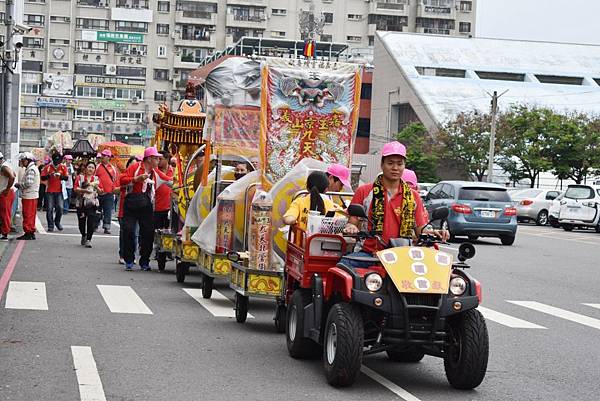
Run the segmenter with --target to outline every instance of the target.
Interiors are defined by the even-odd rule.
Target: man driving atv
[[[422,201],[417,191],[413,190],[401,178],[405,168],[406,158],[406,147],[401,143],[394,141],[384,145],[382,151],[381,167],[382,172],[373,183],[362,185],[356,191],[350,203],[362,205],[369,217],[368,232],[374,231],[386,245],[392,238],[405,238],[410,239],[423,233],[434,234],[444,241],[448,240],[449,234],[447,230],[426,230],[427,216],[420,212],[423,208]],[[375,252],[385,248],[376,238],[367,238],[362,245],[362,249],[346,256],[370,257]],[[359,219],[351,216],[344,232],[348,234],[356,234],[359,230]],[[351,259],[343,258],[343,262],[354,267],[365,267],[371,263]]]

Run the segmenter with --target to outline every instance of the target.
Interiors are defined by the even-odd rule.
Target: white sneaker
[[[118,263],[122,265],[126,264],[125,263],[125,262],[123,258],[119,258]]]

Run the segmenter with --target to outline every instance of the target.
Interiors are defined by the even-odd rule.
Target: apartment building
[[[151,116],[161,102],[174,104],[181,96],[189,75],[203,58],[236,42],[243,36],[304,40],[299,24],[302,15],[312,6],[318,19],[323,19],[320,40],[348,44],[356,53],[373,46],[375,30],[386,30],[432,34],[466,36],[474,32],[476,0],[180,0],[24,0],[24,23],[34,28],[23,39],[23,67],[21,91],[21,142],[24,148],[44,145],[46,137],[60,129],[73,131],[74,135],[101,134],[113,139],[134,143],[138,142],[152,129]],[[5,0],[0,0],[0,20],[5,9]]]

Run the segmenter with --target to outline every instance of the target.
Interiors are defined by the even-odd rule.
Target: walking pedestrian
[[[114,191],[117,186],[119,175],[117,170],[110,162],[110,158],[112,158],[112,153],[109,149],[105,149],[100,153],[101,157],[101,162],[97,168],[96,173],[102,184],[103,189],[99,196],[100,208],[102,215],[102,221],[104,232],[104,234],[111,234],[110,230],[111,226],[112,214],[114,207]]]
[[[64,200],[63,213],[66,214],[69,212],[74,183],[73,181],[75,176],[75,169],[72,163],[74,158],[70,155],[66,155],[64,158],[65,162],[65,167],[67,168],[68,178],[66,182],[64,182],[65,187],[66,191],[66,196]]]
[[[160,151],[161,157],[159,158],[158,167],[155,171],[162,182],[155,190],[154,215],[154,229],[160,229],[169,228],[169,218],[168,214],[170,209],[171,203],[172,183],[174,173],[174,169],[169,165],[170,155],[168,151]]]
[[[52,162],[44,167],[41,174],[41,179],[48,181],[45,194],[47,211],[46,209],[47,231],[49,232],[53,232],[55,227],[62,232],[61,217],[62,219],[64,201],[62,191],[62,181],[67,181],[68,177],[67,169],[63,163],[62,165],[62,157],[59,153],[55,153],[52,157]]]
[[[23,228],[24,234],[17,238],[17,240],[35,240],[35,230],[36,212],[39,194],[40,180],[40,173],[35,163],[35,157],[29,152],[23,153],[19,162],[21,167],[25,167],[25,172],[23,178],[17,183],[19,190],[21,199],[22,209]]]
[[[38,201],[37,210],[42,211],[46,211],[45,196],[46,188],[47,184],[47,180],[41,178],[39,190],[39,196]],[[44,159],[36,162],[38,170],[41,177],[41,174],[46,165],[49,163],[50,159],[48,156]]]
[[[8,234],[11,228],[11,215],[12,207],[15,195],[13,188],[15,181],[15,174],[10,165],[6,162],[2,153],[0,153],[0,221],[1,225],[0,230],[1,235],[0,240],[4,241],[8,241]]]
[[[119,248],[118,252],[119,256],[118,264],[125,264],[124,256],[124,221],[123,217],[124,213],[124,202],[127,190],[127,186],[122,185],[119,185],[119,201],[118,210],[119,232]],[[136,226],[134,238],[134,250],[137,249],[137,238],[139,234],[139,227],[137,224]],[[126,164],[126,170],[134,161],[139,161],[135,156],[131,156]],[[127,185],[132,188],[132,184]]]
[[[139,223],[140,234],[139,238],[140,244],[140,269],[147,271],[151,270],[149,263],[153,242],[153,207],[155,188],[154,177],[160,155],[155,147],[149,147],[144,150],[143,161],[130,165],[120,179],[120,185],[125,186],[132,184],[131,190],[127,192],[124,202],[124,215],[123,219],[124,237],[124,257],[126,264],[126,270],[132,270],[135,251],[135,225]]]
[[[98,219],[99,202],[98,195],[102,190],[102,183],[95,174],[96,170],[96,165],[93,161],[89,161],[86,165],[85,174],[80,175],[75,179],[74,186],[74,191],[77,195],[76,205],[79,230],[81,234],[81,244],[87,248],[92,248],[91,242]]]

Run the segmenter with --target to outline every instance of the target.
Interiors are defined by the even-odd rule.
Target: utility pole
[[[494,161],[495,143],[496,127],[497,121],[496,123],[498,104],[498,99],[505,94],[509,90],[505,90],[502,94],[498,95],[497,91],[494,91],[492,96],[488,93],[492,98],[491,103],[491,127],[490,134],[489,157],[488,168],[487,181],[491,183],[493,180],[493,169]]]
[[[4,155],[6,159],[11,158],[10,151],[10,145],[13,139],[13,117],[13,88],[14,72],[17,67],[18,61],[18,55],[22,45],[15,46],[14,42],[15,32],[15,25],[16,7],[15,0],[6,0],[6,13],[5,17],[6,35],[5,51],[1,58],[2,64],[2,78],[4,82],[2,94],[2,101],[3,108],[2,112],[4,119],[3,131],[0,134],[0,150]]]

